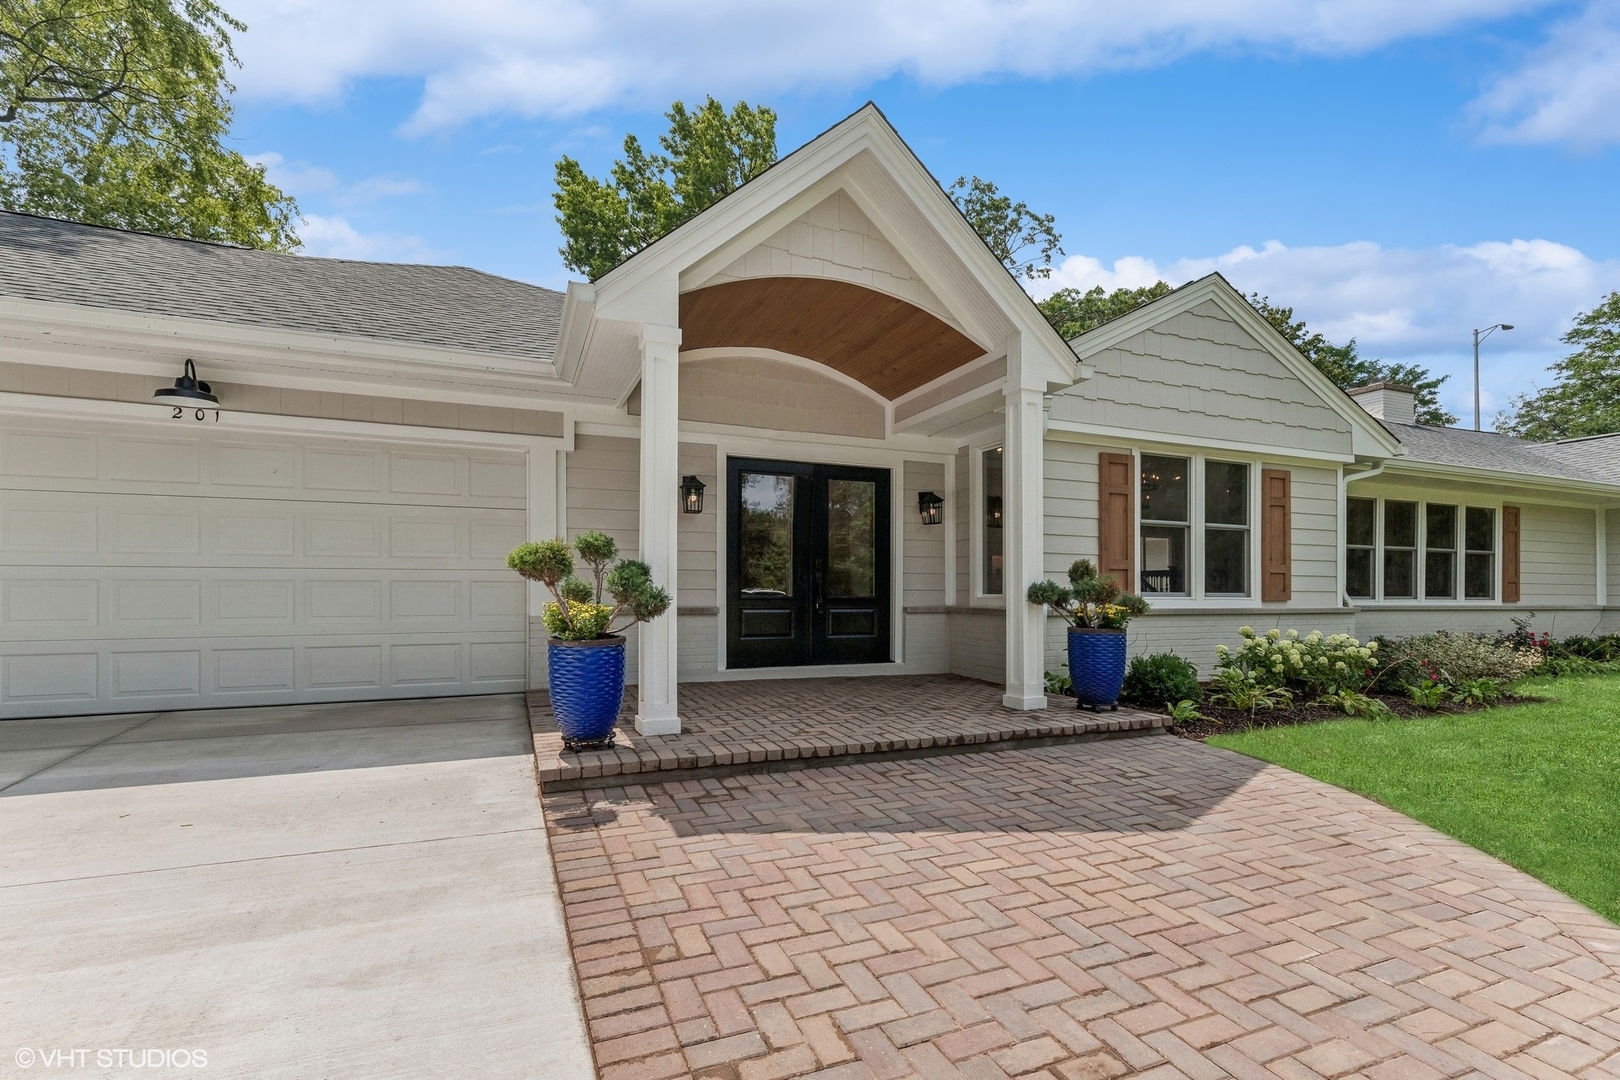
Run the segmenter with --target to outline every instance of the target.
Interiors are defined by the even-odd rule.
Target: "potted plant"
[[[1103,705],[1115,710],[1126,669],[1125,628],[1131,619],[1149,610],[1147,602],[1139,595],[1124,592],[1110,579],[1101,577],[1091,560],[1079,559],[1069,568],[1069,587],[1048,580],[1030,585],[1027,596],[1029,603],[1049,607],[1069,624],[1068,640],[1069,671],[1078,708],[1088,707],[1097,712]]]
[[[561,538],[519,545],[508,556],[507,565],[526,579],[544,584],[555,599],[545,605],[541,616],[548,633],[548,680],[551,704],[567,750],[604,749],[613,745],[616,721],[622,703],[625,680],[625,629],[665,614],[671,601],[667,592],[652,581],[648,565],[634,560],[619,561],[616,541],[602,532],[580,534],[573,546]],[[591,569],[591,582],[574,576],[574,550]]]

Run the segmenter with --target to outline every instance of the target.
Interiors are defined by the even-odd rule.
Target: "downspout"
[[[1341,607],[1350,608],[1355,606],[1348,595],[1345,579],[1345,556],[1347,537],[1347,507],[1348,485],[1352,480],[1357,481],[1376,477],[1384,471],[1387,462],[1381,462],[1374,467],[1350,475],[1346,473],[1345,467],[1341,465],[1339,472],[1337,530],[1337,549],[1338,581],[1341,597]]]

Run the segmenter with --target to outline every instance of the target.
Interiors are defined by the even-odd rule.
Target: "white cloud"
[[[1591,308],[1611,290],[1620,288],[1620,260],[1596,261],[1577,249],[1550,240],[1511,240],[1424,249],[1385,248],[1368,240],[1333,246],[1292,248],[1272,240],[1258,247],[1241,246],[1214,257],[1180,259],[1163,265],[1135,255],[1106,264],[1085,254],[1068,257],[1042,285],[1043,292],[1065,287],[1139,287],[1162,279],[1176,286],[1218,270],[1243,293],[1257,292],[1295,310],[1297,316],[1335,342],[1356,338],[1364,355],[1420,364],[1453,377],[1446,389],[1448,404],[1461,414],[1471,411],[1471,330],[1502,322],[1514,324],[1514,331],[1494,337],[1482,356],[1487,409],[1545,379],[1545,366],[1568,350],[1559,341],[1575,314]]]
[[[1110,0],[794,0],[763,4],[755,0],[552,0],[544,4],[515,0],[242,0],[231,9],[251,27],[238,43],[246,66],[238,80],[245,93],[312,102],[335,98],[352,80],[373,76],[422,78],[425,93],[406,129],[424,133],[485,115],[570,116],[613,105],[662,105],[678,94],[757,95],[802,89],[859,87],[901,72],[935,85],[1007,76],[1051,77],[1158,64],[1202,50],[1245,49],[1308,55],[1346,54],[1544,6],[1549,0],[1148,0],[1128,5]]]
[[[349,206],[370,203],[384,198],[425,193],[429,189],[419,181],[411,178],[385,175],[366,178],[351,184],[345,184],[336,173],[325,167],[301,161],[287,161],[279,152],[267,152],[248,156],[249,162],[265,166],[267,179],[279,188],[299,198],[323,196],[335,204]]]
[[[1489,142],[1525,144],[1557,143],[1588,151],[1620,142],[1620,4],[1598,0],[1581,14],[1554,25],[1547,42],[1530,54],[1521,68],[1501,78],[1473,103],[1473,114],[1483,125],[1482,137]]]
[[[362,233],[341,216],[305,214],[298,230],[303,246],[301,254],[320,257],[389,262],[427,263],[444,261],[442,256],[432,250],[419,236],[391,233]]]

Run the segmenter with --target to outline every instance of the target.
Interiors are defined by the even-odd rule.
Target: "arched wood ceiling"
[[[816,278],[770,277],[727,282],[695,290],[679,297],[683,349],[736,347],[767,348],[815,360],[847,375],[892,400],[982,355],[986,350],[937,317],[899,298],[847,282]]]

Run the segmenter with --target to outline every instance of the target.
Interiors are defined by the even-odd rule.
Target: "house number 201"
[[[214,422],[219,422],[219,410],[206,410],[198,408],[192,411],[192,419],[199,422],[206,421],[210,412]],[[172,419],[181,419],[185,418],[187,411],[184,407],[174,406],[171,416]]]

